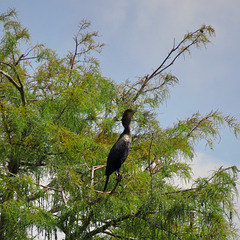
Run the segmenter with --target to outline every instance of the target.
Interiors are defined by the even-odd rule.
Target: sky
[[[179,84],[172,88],[170,97],[166,104],[160,106],[157,112],[162,127],[166,127],[199,111],[203,116],[213,110],[219,110],[225,114],[235,116],[240,123],[240,111],[239,107],[240,101],[240,52],[239,48],[240,38],[240,0],[234,0],[141,0],[123,0],[119,1],[105,0],[43,0],[39,1],[27,0],[1,0],[0,9],[2,14],[9,8],[15,8],[22,24],[28,28],[31,35],[32,44],[43,43],[48,47],[57,51],[59,55],[63,55],[74,48],[73,36],[76,34],[78,25],[83,18],[92,22],[91,30],[98,31],[101,37],[99,41],[106,44],[98,58],[100,62],[103,75],[119,83],[125,80],[136,81],[138,77],[148,74],[161,63],[171,49],[174,41],[179,42],[187,32],[195,31],[204,24],[213,26],[217,35],[211,39],[211,43],[205,48],[192,50],[191,56],[180,58],[170,69],[171,73],[179,78]],[[240,169],[240,139],[236,139],[233,133],[226,128],[221,131],[221,141],[217,141],[213,152],[202,143],[197,146],[195,159],[193,161],[195,176],[206,175],[221,166],[227,167],[236,164]]]

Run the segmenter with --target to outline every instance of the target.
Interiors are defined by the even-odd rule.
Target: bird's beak
[[[132,116],[133,118],[133,115],[138,111],[134,110],[130,113],[131,118]]]

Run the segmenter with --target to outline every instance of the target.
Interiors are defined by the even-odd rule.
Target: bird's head
[[[122,119],[122,123],[125,128],[129,126],[131,121],[131,119],[135,113],[136,111],[137,110],[127,109],[124,113]]]
[[[128,109],[126,110],[125,111],[123,115],[124,116],[125,115],[129,115],[130,117],[134,117],[133,116],[136,112],[136,110]]]

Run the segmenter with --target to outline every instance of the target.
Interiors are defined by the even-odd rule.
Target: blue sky
[[[33,44],[42,43],[55,50],[61,55],[66,54],[68,50],[74,50],[73,37],[77,30],[77,26],[81,19],[86,19],[92,22],[91,30],[97,30],[101,36],[100,41],[107,44],[99,57],[103,75],[119,82],[129,79],[133,81],[140,77],[150,73],[165,57],[173,45],[173,40],[180,41],[186,32],[198,29],[202,24],[211,25],[216,31],[216,35],[206,49],[193,49],[191,56],[178,59],[177,63],[171,68],[171,72],[179,78],[180,84],[171,89],[171,96],[167,103],[159,108],[159,119],[163,127],[170,125],[179,119],[183,119],[198,111],[204,115],[213,110],[218,110],[227,115],[230,114],[234,116],[240,121],[240,111],[239,107],[240,101],[240,52],[239,48],[240,38],[240,0],[204,0],[200,1],[192,0],[123,0],[119,1],[105,0],[43,0],[39,1],[27,0],[1,0],[1,12],[5,12],[9,8],[15,8],[18,13],[20,21],[30,30]],[[227,166],[235,164],[239,167],[240,149],[240,141],[235,139],[234,135],[226,129],[222,131],[221,142],[217,142],[214,151],[208,149],[201,143],[197,149],[198,155],[194,164],[210,166],[215,169],[221,165]],[[196,175],[203,173],[197,172],[196,166]]]

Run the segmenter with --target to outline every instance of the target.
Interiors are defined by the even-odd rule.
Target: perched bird
[[[124,128],[124,130],[117,141],[113,146],[110,151],[107,159],[107,163],[105,175],[106,175],[106,180],[105,184],[104,191],[106,190],[109,178],[110,175],[115,171],[117,171],[117,176],[120,177],[119,170],[121,166],[126,159],[128,155],[130,146],[131,144],[132,137],[131,132],[131,126],[130,128],[131,119],[136,111],[131,109],[127,109],[124,113],[122,119],[122,124]]]

